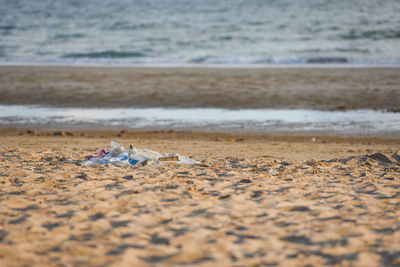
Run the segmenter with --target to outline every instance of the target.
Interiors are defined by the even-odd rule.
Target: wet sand
[[[46,132],[3,129],[0,134],[0,266],[9,266],[197,266],[400,266],[400,139],[253,135],[239,135],[185,132],[80,131],[62,132]],[[131,144],[139,148],[147,148],[161,152],[175,152],[194,158],[202,163],[193,166],[131,167],[96,166],[84,167],[74,164],[88,155],[94,155],[97,149],[108,148],[112,139],[127,147]]]
[[[400,95],[400,68],[257,68],[253,69],[223,68],[152,68],[110,67],[68,67],[0,66],[0,104],[35,104],[55,106],[92,107],[198,107],[243,108],[315,109],[326,110],[377,109],[399,111]]]

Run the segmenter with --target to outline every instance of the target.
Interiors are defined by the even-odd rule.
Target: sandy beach
[[[372,109],[399,111],[400,95],[400,68],[301,68],[171,68],[95,67],[19,66],[0,66],[0,104],[32,104],[71,107],[208,107],[229,108],[233,109],[244,108],[270,108],[331,110]]]
[[[43,267],[220,266],[239,267],[400,266],[400,0],[370,1],[259,1],[234,0],[176,1],[89,0],[85,1],[19,0],[1,2],[0,15],[0,267]]]
[[[21,126],[11,129],[3,126],[0,133],[0,266],[310,266],[400,266],[400,136],[351,137],[320,135],[248,133],[225,133],[165,130],[160,131],[87,128],[51,130],[39,127]],[[0,104],[29,104],[62,107],[208,107],[231,108],[297,108],[331,110],[365,109],[398,110],[400,77],[398,68],[326,68],[206,69],[75,67],[0,67]],[[112,140],[124,145],[164,152],[175,152],[195,159],[199,164],[184,166],[163,166],[119,167],[106,165],[82,166],[78,163],[103,148],[108,149]]]
[[[26,131],[19,129],[2,129],[0,133],[0,266],[7,266],[234,266],[398,266],[400,262],[400,186],[400,139],[249,135],[239,135],[185,132],[82,131],[60,132]],[[167,166],[119,167],[99,165],[84,167],[75,164],[89,155],[94,155],[99,148],[108,148],[112,139],[127,147],[131,145],[163,152],[176,152],[196,159],[201,164],[189,166]]]

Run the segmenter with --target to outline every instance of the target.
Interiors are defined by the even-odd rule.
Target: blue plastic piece
[[[129,159],[129,163],[132,165],[135,165],[138,161],[139,160],[133,159]]]

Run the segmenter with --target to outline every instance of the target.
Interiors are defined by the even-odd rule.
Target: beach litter
[[[199,163],[193,159],[174,153],[166,153],[162,154],[158,152],[147,149],[140,149],[136,148],[131,145],[129,149],[125,149],[121,144],[111,141],[110,146],[112,147],[108,150],[104,149],[99,149],[96,156],[88,156],[85,161],[81,162],[81,166],[89,166],[97,164],[111,164],[117,166],[147,166],[145,165],[158,166],[172,164],[177,165],[181,165],[185,164],[190,165]]]

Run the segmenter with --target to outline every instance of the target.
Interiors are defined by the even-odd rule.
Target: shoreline
[[[324,69],[357,68],[378,68],[400,68],[400,63],[395,64],[387,63],[378,63],[374,64],[360,63],[269,63],[211,63],[148,63],[150,64],[142,63],[131,63],[111,62],[107,64],[99,62],[70,62],[66,63],[48,62],[20,62],[16,61],[14,62],[0,61],[0,67],[77,67],[119,68],[139,68],[158,69],[156,68],[164,69],[222,69],[276,69],[295,69],[320,68]]]
[[[0,66],[0,104],[40,105],[70,107],[207,107],[243,109],[248,108],[338,110],[367,109],[397,111],[400,100],[400,81],[399,68],[386,67],[378,68],[289,68],[285,67],[279,68],[165,68],[143,67],[102,67],[20,66]]]
[[[123,140],[132,139],[155,140],[200,140],[220,142],[239,143],[246,141],[251,142],[300,142],[321,144],[332,143],[355,144],[359,143],[369,145],[379,144],[386,145],[391,144],[396,145],[400,145],[400,137],[354,136],[327,135],[309,134],[303,134],[296,132],[290,133],[273,133],[235,132],[230,133],[224,132],[219,132],[187,130],[150,130],[138,129],[134,130],[124,129],[101,129],[97,128],[77,129],[66,129],[60,128],[48,129],[32,128],[26,127],[22,128],[16,127],[0,127],[0,136],[9,137],[21,137],[50,138],[55,137],[86,138],[119,139]]]
[[[282,136],[283,139],[293,137],[302,140],[309,138],[310,140],[314,138],[320,139],[330,138],[362,140],[386,140],[389,142],[397,143],[400,139],[398,131],[394,131],[381,133],[365,133],[361,134],[353,133],[332,132],[327,130],[321,131],[282,131],[240,130],[236,130],[228,131],[227,129],[221,130],[216,130],[213,128],[202,128],[198,127],[190,129],[163,128],[152,127],[140,128],[132,128],[116,126],[114,127],[105,127],[102,125],[91,124],[68,126],[64,126],[60,124],[43,125],[31,124],[19,125],[12,124],[8,125],[0,125],[0,132],[18,132],[18,135],[24,135],[28,132],[33,132],[45,136],[52,136],[55,132],[76,133],[83,133],[87,132],[94,133],[94,136],[103,135],[100,133],[108,132],[112,132],[112,136],[118,136],[119,132],[142,133],[161,133],[168,132],[188,134],[195,133],[214,136],[218,139],[218,136],[260,136],[263,140],[262,136]]]
[[[0,128],[26,128],[46,130],[82,130],[99,129],[120,130],[124,129],[136,131],[149,130],[164,130],[191,131],[230,133],[255,133],[297,135],[313,135],[356,136],[397,137],[400,130],[400,117],[398,113],[379,111],[365,110],[332,111],[261,109],[244,109],[188,108],[181,109],[163,108],[72,108],[0,105]]]

